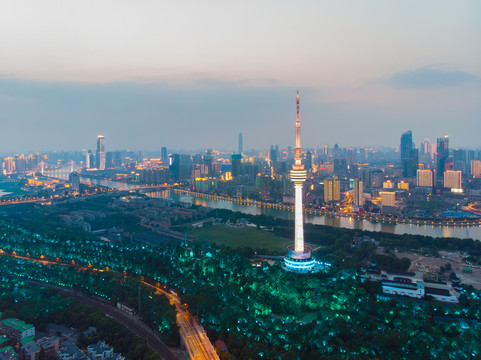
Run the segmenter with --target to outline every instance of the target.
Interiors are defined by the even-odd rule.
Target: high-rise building
[[[269,157],[271,162],[271,166],[276,166],[278,161],[278,151],[274,145],[271,145],[269,153]]]
[[[462,172],[460,171],[446,170],[444,173],[444,188],[461,189],[462,187]]]
[[[331,177],[333,178],[328,178],[324,179],[324,202],[336,202],[340,201],[340,180],[336,177]]]
[[[96,168],[94,167],[96,167],[94,154],[93,154],[91,150],[88,150],[87,154],[86,155],[86,169]]]
[[[432,149],[429,139],[426,138],[423,142],[421,148],[422,154],[431,154],[431,147]]]
[[[15,171],[18,172],[25,172],[27,169],[27,161],[23,154],[21,155],[16,155],[14,159],[15,165]]]
[[[3,161],[3,173],[4,175],[8,174],[12,174],[15,170],[15,166],[14,159],[11,157],[5,157]]]
[[[309,172],[312,170],[312,156],[313,158],[311,151],[307,151],[306,155],[305,164],[306,171]]]
[[[446,167],[448,163],[449,155],[449,140],[448,135],[443,136],[445,137],[439,138],[437,140],[437,146],[436,150],[437,156],[437,178],[442,179],[445,170],[447,170]]]
[[[304,244],[303,219],[303,183],[307,177],[306,171],[302,164],[300,134],[299,107],[299,94],[297,91],[297,98],[296,141],[295,162],[290,173],[291,180],[294,184],[295,192],[295,244],[288,247],[288,254],[285,258],[285,265],[288,270],[303,273],[317,271],[319,265],[316,260],[312,258],[312,249]]]
[[[434,176],[433,171],[429,170],[417,170],[417,183],[416,183],[418,187],[433,187],[434,185]]]
[[[234,178],[239,176],[240,174],[241,164],[242,158],[242,154],[233,154],[231,155],[232,169],[232,175]]]
[[[372,171],[371,179],[372,183],[371,182],[371,187],[376,188],[378,188],[383,186],[383,182],[385,178],[385,175],[383,171],[379,169]]]
[[[474,177],[481,177],[481,161],[477,160],[471,160],[471,175]]]
[[[467,164],[466,159],[467,161],[467,153],[465,149],[454,149],[453,152],[453,170],[457,170],[462,171],[463,175],[468,173]]]
[[[241,131],[238,136],[238,153],[241,154],[243,153],[243,136]]]
[[[212,151],[213,150],[209,149],[203,157],[203,166],[204,174],[209,176],[213,176],[213,168],[212,170],[213,158]]]
[[[359,179],[354,179],[353,186],[353,205],[358,207],[362,207],[364,205],[363,186],[363,181]]]
[[[162,147],[161,150],[161,158],[164,163],[168,160],[167,148],[166,147]]]
[[[105,140],[104,136],[100,135],[98,135],[97,142],[97,154],[96,152],[97,160],[98,162],[96,167],[101,170],[105,170],[106,159],[105,148]]]
[[[78,172],[73,172],[69,174],[69,184],[72,191],[79,191],[80,185],[80,176]]]
[[[381,202],[381,212],[384,214],[395,214],[396,210],[395,203],[395,192],[391,192],[384,191],[380,192]]]
[[[412,132],[409,130],[401,135],[401,143],[400,147],[401,155],[401,164],[403,171],[403,177],[415,177],[418,163],[418,151],[414,148],[412,138]]]
[[[347,151],[346,161],[348,166],[351,166],[355,164],[356,158],[356,154],[354,149],[350,148]]]
[[[384,208],[384,206],[394,207],[395,205],[395,192],[382,191],[380,192],[381,200],[381,204]]]
[[[400,190],[409,190],[410,184],[411,183],[405,182],[401,180],[397,185],[397,188]]]
[[[363,166],[359,168],[359,176],[363,182],[364,185],[368,188],[372,187],[372,172],[371,168]]]
[[[169,162],[170,176],[173,181],[178,181],[180,178],[180,155],[178,154],[172,154],[170,155],[169,156]]]
[[[381,186],[385,189],[394,189],[395,185],[391,180],[387,180],[383,182],[383,186]]]

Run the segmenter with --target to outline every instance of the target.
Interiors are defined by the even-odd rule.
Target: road
[[[25,280],[32,285],[41,286],[51,288],[61,292],[68,296],[95,308],[110,316],[124,325],[145,341],[150,349],[157,353],[162,359],[169,360],[178,360],[178,358],[167,345],[162,342],[150,327],[145,324],[136,317],[128,314],[107,303],[81,294],[75,290],[33,280]]]
[[[176,317],[177,323],[180,329],[180,336],[188,352],[189,358],[192,360],[204,359],[211,360],[220,360],[205,331],[202,327],[181,302],[179,297],[173,292],[168,292],[141,279],[142,284],[154,290],[156,294],[165,296],[169,298],[171,304],[175,305],[177,313]],[[133,331],[140,337],[146,341],[150,348],[166,360],[177,359],[177,357],[156,335],[151,329],[137,318],[129,315],[107,304],[83,295],[71,289],[61,287],[36,281],[30,280],[30,283],[54,288],[97,308],[110,315]],[[18,255],[15,251],[11,254],[7,254],[2,250],[0,250],[0,255],[5,255],[46,265],[75,266],[71,263],[63,263],[58,259],[54,261],[43,258],[38,259],[27,256]],[[85,270],[88,268],[81,268]]]
[[[191,360],[203,359],[212,360],[220,360],[215,350],[207,336],[203,328],[190,313],[187,309],[185,305],[181,303],[180,298],[173,292],[167,292],[146,282],[142,281],[143,284],[154,289],[157,294],[161,294],[167,296],[172,304],[175,305],[177,313],[177,323],[180,329],[180,335],[188,351],[189,356]]]

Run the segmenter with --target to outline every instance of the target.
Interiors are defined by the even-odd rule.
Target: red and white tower
[[[291,180],[294,184],[295,190],[295,244],[288,247],[288,254],[285,260],[286,269],[297,272],[308,272],[317,271],[318,267],[318,262],[312,258],[312,251],[310,247],[304,245],[303,220],[303,183],[306,179],[307,175],[302,163],[301,152],[300,130],[299,109],[299,92],[297,92],[297,96],[296,141],[295,163],[290,173]]]
[[[304,252],[303,220],[303,195],[302,191],[303,187],[303,183],[306,179],[306,171],[303,164],[302,166],[301,151],[300,130],[299,107],[299,92],[297,92],[297,98],[296,103],[297,107],[296,128],[296,140],[295,159],[295,163],[290,173],[291,181],[294,181],[295,193],[295,252]]]

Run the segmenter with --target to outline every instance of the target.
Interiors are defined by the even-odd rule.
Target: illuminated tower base
[[[284,264],[286,269],[290,271],[300,273],[317,272],[320,270],[321,264],[317,260],[312,257],[312,251],[310,247],[306,246],[304,251],[300,252],[294,250],[294,246],[292,245],[288,247],[288,253],[284,260]]]

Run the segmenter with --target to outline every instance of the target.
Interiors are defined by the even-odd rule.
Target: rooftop
[[[1,323],[5,325],[14,329],[22,332],[30,329],[34,326],[33,325],[27,324],[21,320],[13,318],[9,318],[1,321],[0,322]]]

